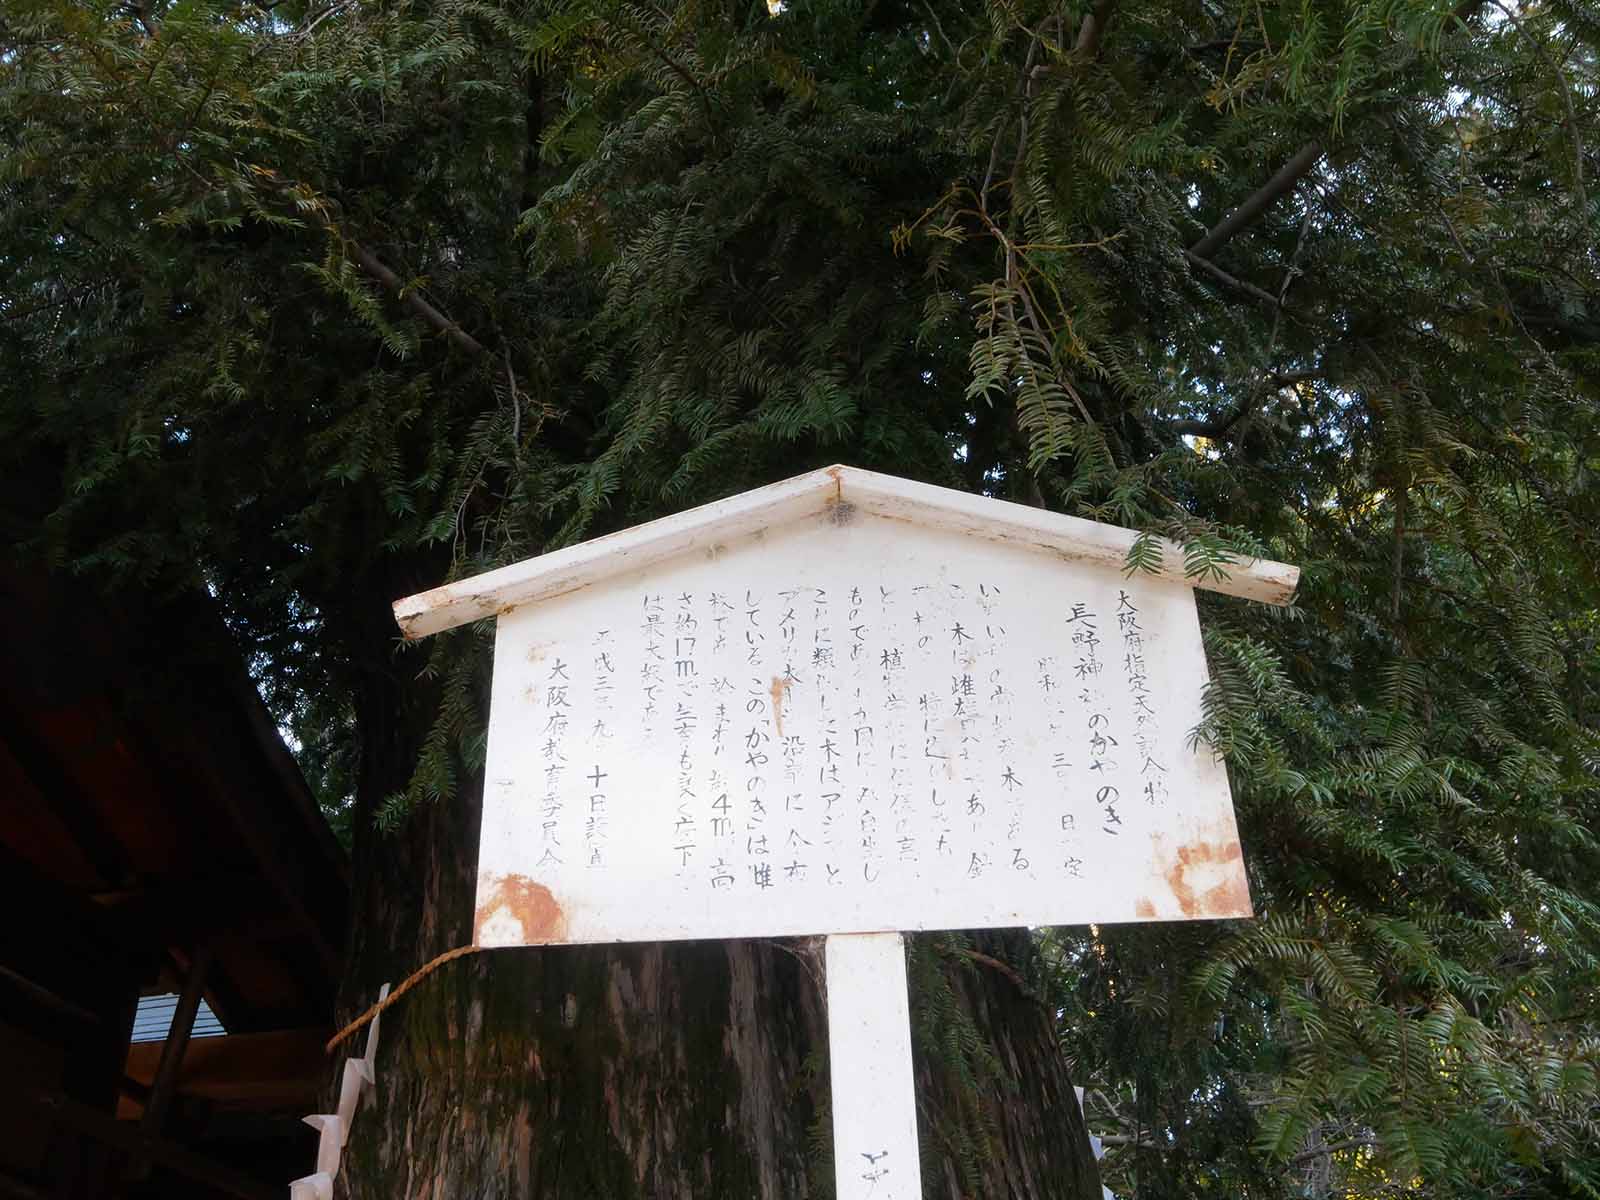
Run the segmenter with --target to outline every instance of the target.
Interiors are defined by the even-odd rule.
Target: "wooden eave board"
[[[402,599],[393,606],[397,621],[407,638],[423,637],[522,605],[558,596],[685,553],[709,550],[726,541],[830,511],[845,516],[860,512],[1046,551],[1066,561],[1122,568],[1139,534],[1127,529],[841,465],[835,465]],[[1181,546],[1156,538],[1160,564],[1144,574],[1274,605],[1289,603],[1298,582],[1298,568],[1264,559],[1232,563],[1225,578],[1190,579]]]

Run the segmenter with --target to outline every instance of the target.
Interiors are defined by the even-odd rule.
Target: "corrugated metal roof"
[[[175,993],[143,997],[139,1000],[130,1041],[135,1043],[165,1040],[170,1030],[179,998]],[[195,1038],[221,1036],[227,1032],[218,1018],[202,998],[199,1006],[190,1036]]]

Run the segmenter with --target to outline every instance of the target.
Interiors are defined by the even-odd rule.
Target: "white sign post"
[[[1252,911],[1224,768],[1190,740],[1207,677],[1192,589],[1198,586],[1269,603],[1288,603],[1298,571],[1264,560],[1235,564],[1225,580],[1189,580],[1179,548],[1161,542],[1156,570],[1125,573],[1135,532],[853,469],[836,466],[409,598],[394,607],[408,638],[491,616],[498,617],[474,937],[480,947],[826,934],[836,1165],[840,1199],[913,1200],[920,1192],[901,930],[1245,917]]]
[[[921,1195],[915,1101],[903,939],[900,933],[828,934],[825,945],[836,1188],[837,1200],[914,1200]]]

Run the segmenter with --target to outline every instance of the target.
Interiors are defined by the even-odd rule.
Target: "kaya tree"
[[[1251,549],[1306,566],[1297,612],[1207,602],[1213,687],[1203,730],[1230,767],[1260,920],[1252,924],[917,938],[912,959],[929,1195],[1095,1196],[1070,1080],[1083,1084],[1114,1188],[1139,1194],[1558,1196],[1596,1193],[1597,705],[1600,413],[1596,398],[1596,16],[1576,2],[1119,0],[1082,3],[756,3],[12,0],[0,15],[0,432],[14,489],[6,541],[105,579],[213,592],[355,853],[357,897],[344,994],[350,1012],[418,963],[468,939],[489,656],[481,630],[407,650],[393,635],[393,598],[837,459],[1179,537],[1199,574]],[[808,945],[744,943],[511,953],[447,965],[390,1011],[382,1088],[343,1167],[352,1195],[778,1197],[828,1189],[819,1002]]]

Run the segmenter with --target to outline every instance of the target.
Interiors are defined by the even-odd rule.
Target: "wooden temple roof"
[[[63,1127],[103,1145],[131,1129],[103,1129],[96,1120],[143,1115],[165,1043],[128,1044],[139,995],[180,991],[198,956],[206,962],[200,993],[228,1033],[178,1064],[163,1107],[198,1095],[209,1105],[264,1110],[301,1107],[321,1081],[322,1065],[310,1051],[329,1030],[345,932],[348,863],[244,668],[238,651],[206,596],[159,602],[138,595],[99,596],[78,581],[0,561],[0,891],[0,1044],[44,1104],[20,1099],[12,1153],[0,1154],[0,1194],[85,1196],[106,1185],[61,1169]]]

